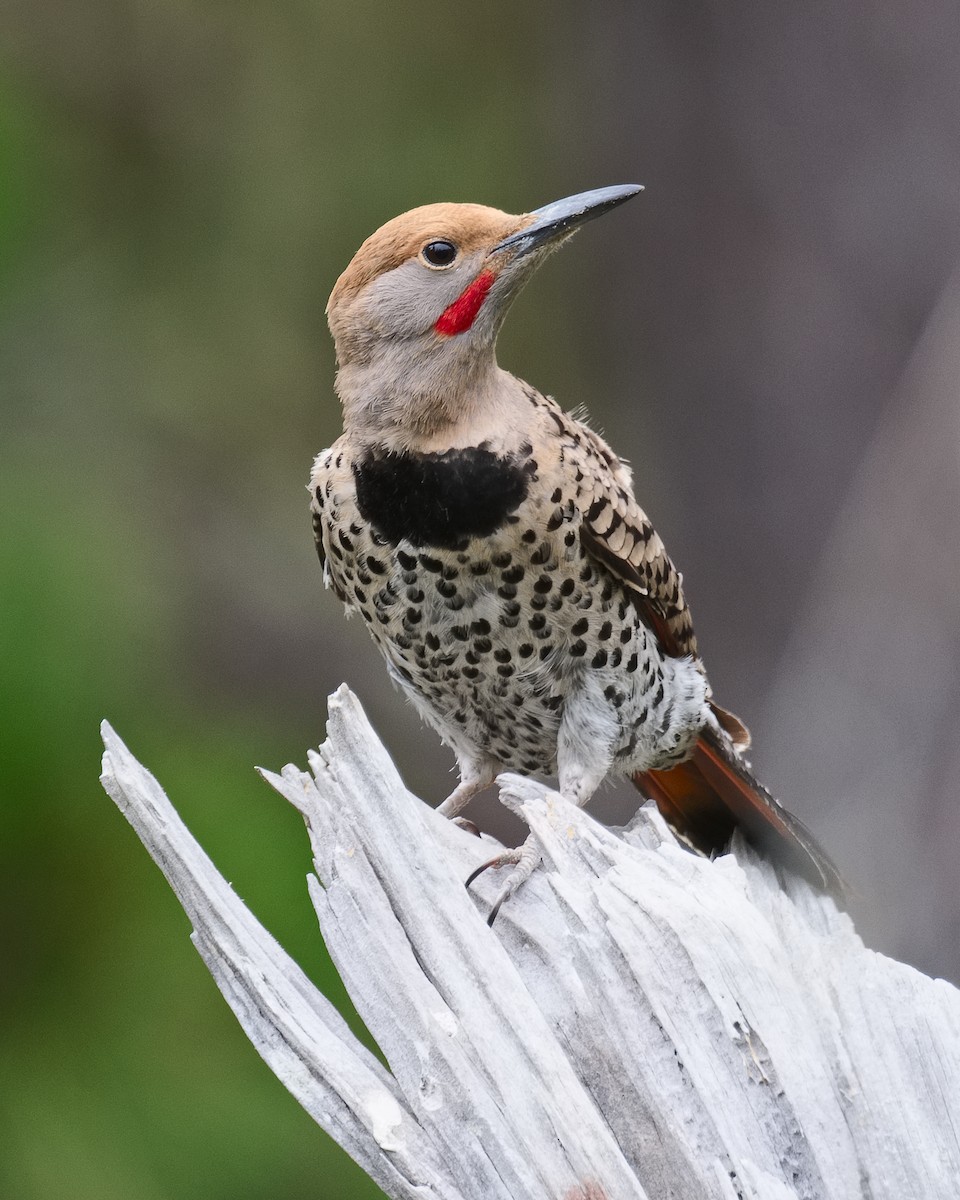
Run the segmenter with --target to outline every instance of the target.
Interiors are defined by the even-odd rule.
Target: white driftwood
[[[327,743],[310,756],[311,775],[292,767],[264,777],[305,815],[318,874],[308,882],[324,939],[358,1010],[390,1064],[389,1073],[356,1041],[341,1018],[238,899],[182,824],[157,783],[105,723],[103,782],[165,874],[193,923],[197,948],[256,1048],[287,1088],[390,1197],[476,1200],[625,1200],[632,1197],[733,1200],[945,1200],[960,1197],[960,991],[863,948],[848,918],[798,880],[781,887],[772,869],[745,847],[712,863],[684,851],[650,805],[624,831],[610,831],[541,785],[510,776],[503,796],[541,838],[546,866],[506,904],[492,930],[484,919],[499,882],[482,876],[472,897],[462,886],[468,871],[491,854],[491,845],[453,826],[407,792],[353,695],[343,687],[331,699]]]

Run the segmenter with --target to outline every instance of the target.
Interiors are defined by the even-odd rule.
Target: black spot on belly
[[[531,476],[511,458],[501,457],[479,446],[433,454],[371,452],[353,466],[359,512],[372,527],[394,545],[405,538],[414,545],[456,549],[468,538],[490,536],[525,500]]]

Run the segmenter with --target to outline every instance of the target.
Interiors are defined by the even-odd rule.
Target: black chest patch
[[[358,507],[363,518],[383,537],[393,544],[407,538],[413,545],[455,549],[472,537],[490,536],[525,499],[535,464],[529,459],[526,466],[477,446],[430,454],[400,453],[370,454],[353,465]]]

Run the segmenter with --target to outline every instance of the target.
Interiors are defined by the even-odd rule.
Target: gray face
[[[411,259],[399,267],[382,275],[370,284],[357,299],[356,314],[373,336],[407,340],[431,335],[438,318],[462,293],[483,269],[484,252],[461,257],[452,265],[444,269],[431,268],[418,259]]]
[[[389,344],[421,340],[417,353],[426,353],[428,345],[441,353],[446,345],[469,343],[478,348],[492,345],[511,300],[545,257],[566,238],[561,238],[517,259],[509,249],[492,256],[485,249],[459,256],[451,266],[444,268],[430,267],[418,257],[380,276],[365,288],[351,306],[350,319],[352,331],[376,343],[386,339]],[[496,278],[474,322],[468,331],[453,338],[442,337],[435,332],[435,324],[447,308],[455,302],[484,269],[493,270]]]

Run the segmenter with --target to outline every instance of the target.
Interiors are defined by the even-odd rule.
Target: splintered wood
[[[651,805],[624,830],[611,831],[537,782],[507,775],[501,798],[527,821],[543,847],[545,866],[503,908],[492,930],[484,923],[498,880],[482,878],[470,894],[462,881],[492,850],[409,794],[351,692],[342,687],[331,699],[327,743],[310,756],[310,773],[292,767],[264,776],[306,819],[316,870],[309,887],[324,940],[362,1017],[389,1065],[388,1071],[357,1041],[336,1011],[241,902],[188,832],[160,787],[104,722],[103,783],[167,878],[194,926],[194,943],[253,1044],[279,1079],[391,1198],[457,1200],[623,1200],[633,1198],[700,1200],[954,1200],[960,1193],[960,991],[864,948],[847,917],[800,880],[783,881],[745,845],[713,863],[681,849]]]

